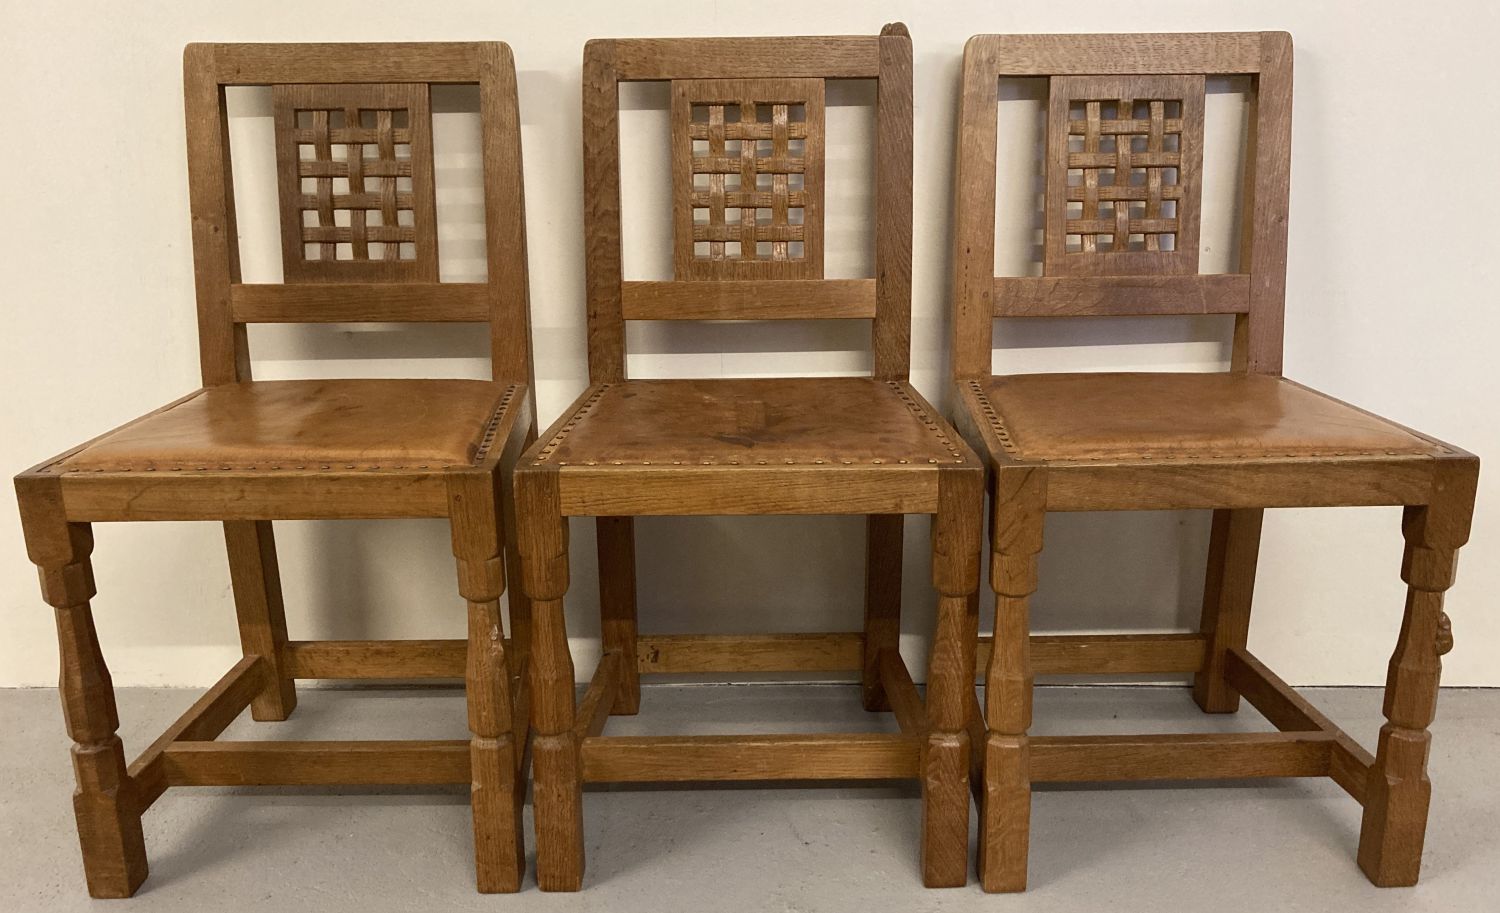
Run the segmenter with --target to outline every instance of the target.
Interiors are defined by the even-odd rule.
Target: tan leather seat
[[[60,469],[82,471],[227,468],[233,469],[322,467],[347,468],[393,467],[430,468],[471,464],[489,420],[504,406],[509,385],[484,381],[359,379],[248,382],[209,387],[184,400],[113,431],[63,460]]]
[[[635,380],[596,387],[539,452],[540,459],[560,465],[763,465],[860,463],[864,465],[956,462],[963,452],[935,414],[931,414],[906,384],[859,377],[825,378]]]
[[[1255,374],[1117,373],[1057,373],[992,377],[980,384],[1022,457],[1047,460],[1076,460],[1144,458],[1201,458],[1434,453],[1438,447],[1401,427],[1283,378]]]

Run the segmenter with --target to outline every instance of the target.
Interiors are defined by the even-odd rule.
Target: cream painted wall
[[[0,3],[0,78],[6,86],[0,179],[0,465],[14,472],[195,387],[197,382],[179,54],[187,41],[507,39],[519,66],[540,414],[549,423],[585,385],[578,65],[584,40],[598,36],[873,32],[891,18],[908,22],[916,47],[915,383],[933,398],[944,397],[953,121],[962,42],[973,32],[1288,29],[1298,43],[1286,360],[1288,375],[1487,455],[1500,445],[1494,410],[1497,269],[1490,222],[1500,186],[1480,155],[1495,144],[1500,104],[1491,88],[1500,14],[1491,3],[1219,2],[1068,3],[761,2],[750,19],[739,3],[427,3],[420,8],[363,3]],[[859,625],[862,547],[857,519],[646,519],[638,524],[643,631],[850,630]],[[1267,518],[1251,646],[1297,684],[1381,682],[1402,606],[1396,510],[1272,511]],[[208,684],[238,655],[221,534],[210,524],[133,524],[97,528],[98,627],[117,684]],[[463,629],[446,534],[439,522],[277,524],[292,631],[297,638],[460,636]],[[1195,624],[1207,532],[1205,513],[1052,517],[1034,617],[1038,631],[1185,629]],[[640,376],[847,373],[865,368],[860,327],[652,326],[633,328],[631,370]],[[483,333],[469,328],[332,327],[255,332],[258,377],[483,374]],[[996,366],[1005,370],[1104,369],[1216,370],[1225,358],[1224,326],[1209,319],[1009,325],[997,333]],[[1450,605],[1458,646],[1446,660],[1448,684],[1500,685],[1500,620],[1485,595],[1500,590],[1500,488],[1485,476],[1477,522]],[[56,664],[49,612],[39,598],[8,485],[0,499],[0,685],[52,685]],[[625,94],[627,144],[627,165],[628,263],[638,278],[664,269],[667,174],[661,152],[664,94],[647,88]],[[868,90],[852,84],[830,96],[829,175],[852,175],[830,188],[830,276],[868,269],[868,235],[854,227],[867,207]],[[436,103],[444,275],[472,276],[480,261],[471,97],[456,91]],[[277,277],[264,100],[251,92],[233,101],[247,279]],[[592,667],[596,632],[591,525],[576,523],[570,615],[580,676]],[[918,665],[931,615],[925,520],[908,522],[906,652]],[[1019,84],[1004,103],[1003,187],[1026,188],[1034,90]],[[1242,103],[1231,83],[1210,95],[1209,145],[1228,145],[1239,133]],[[1024,269],[1027,212],[1002,206],[1000,267]],[[1206,195],[1232,206],[1232,158],[1211,159]],[[1224,263],[1229,221],[1205,224],[1205,263]]]

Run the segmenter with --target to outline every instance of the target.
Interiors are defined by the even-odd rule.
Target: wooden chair
[[[520,662],[507,658],[499,607],[510,548],[502,552],[502,497],[508,469],[534,434],[519,129],[513,61],[504,43],[338,45],[193,44],[185,52],[186,111],[203,388],[16,477],[29,558],[39,566],[44,599],[55,608],[61,651],[60,688],[78,785],[74,801],[89,891],[96,897],[128,897],[148,875],[140,816],[171,785],[471,784],[479,890],[515,891],[524,866],[520,824],[527,725],[523,680],[527,602],[513,593],[511,611]],[[92,623],[91,523],[136,520],[223,521],[244,658],[128,767],[120,738],[112,685]],[[272,532],[272,519],[396,518],[448,517],[470,632],[466,641],[305,642],[288,640]],[[487,321],[492,331],[493,381],[405,380],[252,381],[246,324],[362,321]],[[295,679],[466,678],[471,741],[214,742],[248,704],[256,720],[284,720],[296,705]],[[478,83],[481,98],[487,282],[438,283],[429,84]],[[234,85],[272,85],[286,283],[241,282],[224,93]]]
[[[1272,32],[1227,34],[975,36],[965,51],[957,187],[954,367],[962,423],[987,456],[992,487],[991,564],[996,600],[995,633],[987,664],[980,870],[986,891],[1025,888],[1031,782],[1302,776],[1329,776],[1364,806],[1358,864],[1378,886],[1417,882],[1430,788],[1425,769],[1442,655],[1452,644],[1441,595],[1452,584],[1456,553],[1468,536],[1479,462],[1468,454],[1281,377],[1289,170],[1292,47],[1288,34]],[[1402,505],[1408,602],[1386,689],[1384,725],[1373,757],[1266,668],[1245,648],[1263,507]],[[1045,512],[1215,508],[1200,633],[1189,635],[1028,637],[1027,599],[1035,589]],[[993,317],[1233,313],[1233,368],[1218,374],[1063,374],[991,376]],[[1205,712],[1233,712],[1243,695],[1281,731],[1270,734],[1028,737],[1033,673],[1195,673],[1194,698]],[[1001,77],[1049,77],[1043,276],[995,277],[997,86]],[[1253,87],[1237,272],[1200,276],[1198,234],[1205,76],[1249,73]]]
[[[515,480],[523,583],[533,603],[534,792],[539,886],[544,890],[577,890],[583,873],[581,783],[921,777],[924,785],[923,872],[928,885],[964,884],[967,872],[967,713],[978,576],[981,473],[976,456],[908,383],[912,157],[911,43],[904,26],[892,24],[877,37],[591,40],[584,55],[584,158],[590,387],[522,458]],[[632,517],[640,515],[735,515],[739,514],[868,514],[866,614],[863,634],[641,637],[637,635]],[[862,671],[865,707],[895,710],[901,734],[650,737],[603,737],[607,715],[637,712],[640,673],[708,673],[732,671]],[[628,380],[625,371],[625,321],[852,318],[873,320],[873,376],[750,380]],[[622,274],[618,114],[620,81],[671,80],[675,280],[625,281]],[[822,266],[824,80],[877,79],[875,279],[824,280]],[[925,712],[898,649],[902,514],[935,514],[933,576],[940,596]],[[597,516],[604,654],[587,692],[575,708],[574,671],[564,627],[563,598],[568,585],[567,517]]]

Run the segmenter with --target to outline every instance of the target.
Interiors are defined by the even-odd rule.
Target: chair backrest
[[[520,134],[514,65],[510,50],[503,42],[474,43],[310,44],[190,44],[184,54],[186,122],[201,364],[205,385],[250,379],[247,323],[389,322],[489,322],[494,379],[529,382],[532,375]],[[487,275],[485,282],[439,283],[429,87],[436,84],[478,84],[480,97]],[[229,86],[270,86],[272,91],[284,283],[241,282],[225,96]]]
[[[634,39],[592,40],[585,47],[583,69],[583,117],[589,372],[594,383],[618,381],[625,377],[625,320],[871,319],[875,377],[905,379],[910,361],[912,130],[912,50],[906,27],[893,23],[876,36],[842,37]],[[870,279],[825,279],[823,269],[824,83],[840,79],[878,79],[875,163],[875,277]],[[620,180],[619,83],[631,81],[670,81],[674,280],[625,282],[623,271]]]
[[[954,372],[959,379],[990,375],[993,318],[1128,315],[1235,314],[1233,370],[1275,374],[1281,373],[1290,151],[1292,44],[1286,32],[1244,33],[1076,35],[979,35],[965,48],[956,182]],[[998,84],[1003,77],[1048,77],[1043,274],[1037,278],[994,276]],[[1243,181],[1238,273],[1198,274],[1200,200],[1205,76],[1250,75],[1252,85]]]

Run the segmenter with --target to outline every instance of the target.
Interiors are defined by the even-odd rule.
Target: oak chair
[[[983,478],[977,457],[909,384],[912,147],[911,42],[899,23],[869,37],[594,40],[586,46],[583,69],[584,169],[590,387],[523,456],[515,480],[523,583],[533,606],[534,791],[538,885],[544,890],[578,890],[583,874],[582,783],[921,777],[924,789],[922,869],[929,885],[964,884],[967,875],[968,737],[965,728],[971,678]],[[863,633],[644,637],[637,634],[633,526],[634,515],[867,514],[866,614]],[[640,674],[746,671],[861,671],[866,708],[894,710],[900,734],[625,737],[601,736],[608,715],[637,712]],[[737,380],[627,380],[624,327],[628,320],[814,319],[871,319],[874,376]],[[626,281],[623,276],[620,207],[619,83],[642,80],[670,81],[675,253],[673,281]],[[824,87],[827,79],[877,80],[874,279],[827,280],[822,267]],[[940,597],[925,707],[898,652],[903,514],[934,514],[933,578]],[[574,670],[564,626],[563,599],[568,586],[567,522],[571,516],[596,516],[604,655],[582,700],[575,707]]]
[[[202,389],[17,476],[16,485],[29,555],[40,571],[44,599],[55,608],[61,653],[60,688],[78,782],[74,801],[89,893],[97,897],[129,897],[148,875],[140,817],[169,786],[471,783],[478,885],[481,891],[516,891],[524,865],[519,813],[524,792],[526,600],[513,593],[510,608],[517,659],[510,658],[501,633],[500,599],[513,550],[505,544],[508,470],[534,434],[518,112],[512,56],[502,43],[447,44],[192,44],[185,51],[186,116]],[[131,764],[125,762],[112,686],[92,620],[91,523],[135,520],[222,520],[244,658]],[[439,517],[450,520],[460,593],[468,605],[468,640],[317,642],[288,640],[271,520]],[[248,323],[470,321],[490,324],[493,380],[346,380],[269,382],[251,380]],[[255,720],[284,720],[296,706],[296,679],[438,678],[466,679],[470,740],[315,742],[214,740],[248,705]],[[481,104],[487,280],[471,283],[438,282],[429,86],[477,82]],[[241,282],[225,98],[226,86],[272,86],[285,283]]]
[[[985,890],[1023,890],[1026,879],[1031,782],[1328,775],[1364,807],[1357,862],[1378,886],[1417,882],[1430,791],[1426,763],[1442,655],[1452,644],[1441,596],[1453,581],[1456,552],[1468,537],[1478,469],[1475,457],[1281,377],[1289,173],[1292,45],[1285,32],[1223,34],[975,36],[965,50],[956,197],[954,366],[960,423],[987,459],[993,504],[990,539],[996,630],[987,660],[985,709],[975,708],[975,738],[985,738],[979,866]],[[1402,504],[1408,602],[1389,673],[1378,750],[1373,757],[1261,663],[1246,646],[1263,508]],[[1046,511],[1214,508],[1202,620],[1198,634],[1029,637],[1028,598],[1035,589]],[[1234,314],[1232,369],[1218,374],[1056,374],[991,376],[994,318],[1172,314]],[[1033,673],[1194,673],[1193,698],[1206,713],[1234,712],[1242,695],[1281,731],[1268,734],[1028,737]],[[995,277],[997,87],[1002,77],[1048,77],[1043,275]],[[1199,222],[1205,77],[1248,73],[1253,88],[1241,200],[1239,264],[1232,274],[1199,275]]]

